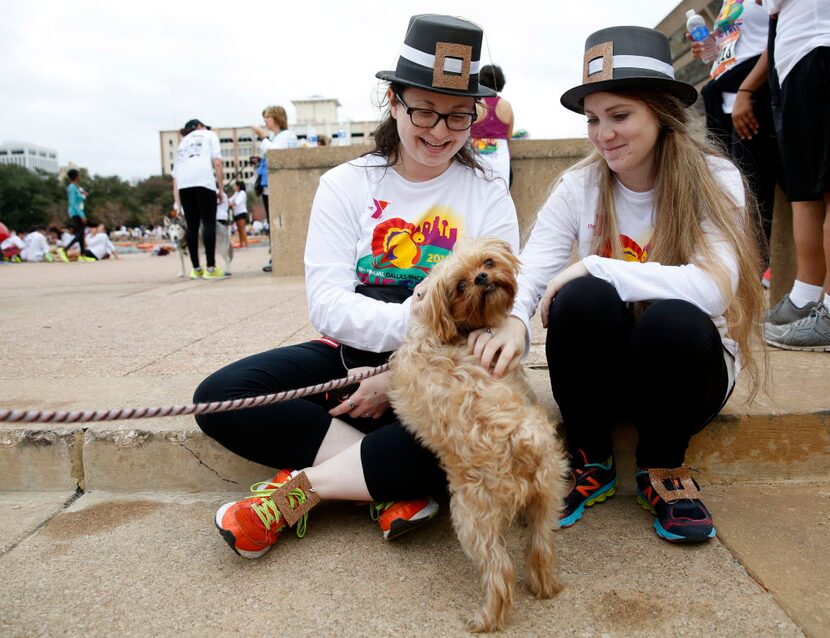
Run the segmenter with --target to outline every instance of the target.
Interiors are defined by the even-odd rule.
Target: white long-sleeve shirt
[[[401,304],[385,303],[354,292],[358,284],[413,287],[424,278],[434,265],[448,256],[459,238],[466,237],[495,236],[506,240],[516,252],[519,244],[518,224],[514,204],[503,180],[486,180],[482,175],[455,162],[441,175],[425,182],[408,182],[378,156],[366,156],[334,168],[321,177],[312,208],[305,253],[306,284],[311,322],[321,333],[352,347],[373,352],[385,352],[397,348],[405,337],[410,311],[410,299]]]
[[[614,259],[592,254],[600,178],[597,164],[566,173],[539,213],[532,233],[520,256],[522,267],[519,277],[519,291],[512,313],[524,321],[530,334],[530,320],[551,278],[570,264],[575,241],[578,254],[589,273],[612,284],[623,302],[651,301],[665,299],[680,299],[694,304],[709,316],[717,328],[725,347],[733,356],[737,356],[737,345],[727,334],[724,313],[730,303],[710,275],[694,263],[672,266],[646,261],[653,232],[654,191],[642,193],[631,191],[617,181],[614,196],[618,229],[624,252],[624,259]],[[709,158],[709,165],[716,179],[733,200],[737,210],[743,210],[745,204],[743,184],[739,171],[731,162],[717,158]],[[702,230],[716,259],[725,265],[735,292],[738,281],[737,256],[713,225],[706,224]]]
[[[115,253],[115,248],[108,236],[105,232],[99,232],[86,239],[86,248],[96,256],[100,260],[107,256]]]
[[[20,256],[22,260],[32,262],[38,262],[43,261],[45,256],[49,251],[48,241],[44,235],[38,231],[27,232],[24,242],[25,246],[21,250]]]

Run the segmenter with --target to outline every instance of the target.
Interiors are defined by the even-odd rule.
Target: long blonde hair
[[[716,180],[707,161],[707,157],[726,158],[701,133],[691,128],[682,102],[670,94],[657,90],[632,90],[616,93],[645,103],[657,119],[661,129],[655,147],[654,229],[647,260],[667,265],[679,265],[693,263],[709,273],[729,302],[725,315],[730,337],[737,342],[744,368],[750,378],[750,402],[765,383],[765,365],[762,370],[756,355],[761,352],[766,357],[760,321],[764,306],[763,290],[759,281],[762,270],[761,233],[756,203],[744,177],[745,206],[740,207]],[[573,168],[596,164],[601,175],[592,252],[602,254],[610,244],[612,258],[621,258],[622,254],[613,196],[615,176],[597,150]],[[704,235],[704,222],[712,225],[722,236],[737,257],[738,285],[734,295],[726,266],[717,259]]]

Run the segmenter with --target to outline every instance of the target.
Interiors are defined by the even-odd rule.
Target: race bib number
[[[739,29],[734,29],[718,39],[719,51],[719,55],[713,64],[710,74],[710,78],[715,80],[732,67],[736,63],[735,52],[736,45],[741,33]]]

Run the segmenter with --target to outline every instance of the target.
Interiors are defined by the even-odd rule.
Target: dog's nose
[[[486,272],[481,272],[474,278],[474,283],[479,286],[488,284],[488,276]]]

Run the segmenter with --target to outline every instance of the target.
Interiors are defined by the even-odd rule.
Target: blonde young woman
[[[672,542],[699,542],[715,537],[715,526],[684,461],[688,440],[711,420],[727,401],[741,367],[757,385],[759,374],[751,350],[760,340],[761,287],[756,284],[760,261],[755,216],[749,209],[744,180],[735,166],[689,129],[685,109],[696,100],[696,89],[674,79],[668,40],[659,32],[638,27],[616,27],[595,32],[586,42],[583,84],[566,92],[560,100],[565,107],[585,115],[593,153],[563,174],[543,208],[521,257],[523,268],[514,316],[493,336],[481,331],[470,339],[484,366],[496,361],[494,373],[500,376],[526,350],[530,318],[539,306],[547,333],[546,350],[553,394],[561,410],[572,461],[572,486],[560,524],[565,528],[581,519],[585,508],[614,494],[617,483],[610,430],[614,421],[633,420],[638,431],[636,482],[639,502],[657,516],[654,525],[659,536]],[[569,266],[575,241],[580,259]]]

